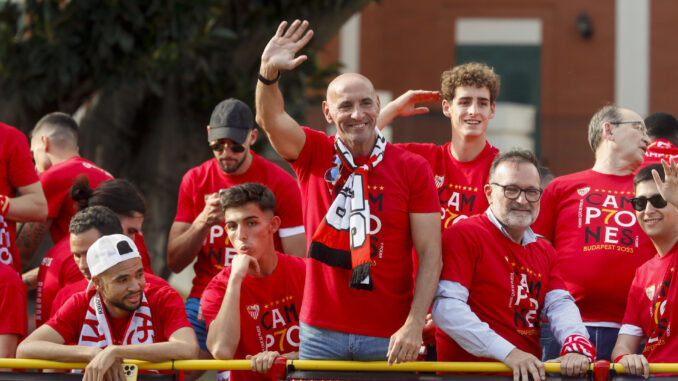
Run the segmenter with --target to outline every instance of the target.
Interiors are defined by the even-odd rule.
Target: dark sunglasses
[[[635,211],[641,212],[645,210],[648,200],[653,207],[659,209],[663,208],[667,206],[667,202],[660,194],[656,194],[648,198],[643,196],[639,197],[635,197],[630,200]]]
[[[245,147],[243,145],[235,143],[231,144],[227,144],[227,143],[222,141],[218,141],[213,143],[209,144],[209,148],[213,151],[217,152],[221,152],[227,147],[234,153],[241,153],[245,151]]]

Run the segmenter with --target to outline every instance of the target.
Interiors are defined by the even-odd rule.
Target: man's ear
[[[250,146],[254,145],[258,137],[258,130],[256,127],[251,130],[249,138],[249,144]]]
[[[450,106],[449,102],[445,99],[443,99],[442,102],[442,110],[444,115],[448,118],[450,118],[450,112],[449,110]]]
[[[207,135],[209,136],[210,131],[210,127],[209,124],[206,128]]]
[[[492,204],[492,200],[491,195],[493,190],[491,185],[489,184],[485,184],[484,187],[484,192],[489,204]]]
[[[330,107],[327,101],[323,101],[322,105],[323,113],[325,117],[328,124],[334,124],[334,122],[330,114]]]
[[[607,122],[604,122],[603,125],[602,133],[602,137],[611,140],[615,140],[614,135],[612,131],[612,127],[611,123]]]
[[[274,216],[271,220],[270,222],[271,232],[273,234],[278,231],[279,228],[281,223],[281,220],[279,216]]]
[[[99,291],[102,285],[101,279],[97,276],[92,276],[92,279],[91,277],[94,286],[97,291]]]
[[[42,135],[41,134],[40,139],[42,146],[43,144],[44,152],[47,152],[49,148],[50,144],[50,141],[48,137],[44,135]]]

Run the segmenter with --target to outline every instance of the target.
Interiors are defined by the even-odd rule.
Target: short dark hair
[[[653,169],[657,171],[661,180],[665,182],[665,176],[664,169],[662,164],[651,164],[644,167],[640,169],[633,179],[634,189],[636,188],[639,183],[646,181],[654,181],[652,174]]]
[[[678,120],[671,114],[664,112],[656,112],[645,118],[644,122],[646,126],[648,135],[652,140],[661,139],[669,140],[674,146],[678,146]]]
[[[123,232],[120,221],[116,214],[108,208],[103,206],[91,206],[77,212],[71,219],[69,226],[69,232],[72,234],[81,234],[93,228],[98,231],[101,235],[122,234]]]
[[[489,176],[491,182],[495,174],[497,168],[500,164],[504,162],[508,162],[516,164],[525,163],[530,163],[534,165],[537,170],[540,168],[539,162],[535,155],[531,151],[523,149],[514,148],[508,151],[501,153],[495,157],[490,167]]]
[[[43,134],[49,137],[53,142],[62,147],[69,146],[72,148],[77,147],[78,135],[78,123],[69,115],[62,112],[52,112],[42,117],[36,124],[30,134],[32,139],[37,134]]]
[[[70,191],[70,197],[78,203],[80,209],[90,206],[100,205],[109,208],[116,214],[128,216],[132,216],[133,212],[146,213],[146,206],[143,197],[134,184],[127,180],[121,179],[109,180],[101,183],[97,188],[93,190],[89,187],[89,183],[87,177],[81,175],[76,181]]]
[[[239,207],[249,203],[256,203],[262,211],[269,211],[274,212],[276,201],[274,194],[264,185],[257,183],[245,183],[223,189],[219,192],[219,196],[222,209],[224,212],[230,208]]]

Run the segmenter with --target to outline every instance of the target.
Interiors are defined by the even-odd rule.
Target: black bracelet
[[[271,85],[275,83],[280,79],[281,75],[280,69],[278,72],[278,75],[273,79],[272,80],[268,79],[261,75],[261,73],[258,73],[258,80],[262,82],[263,84],[267,85]]]

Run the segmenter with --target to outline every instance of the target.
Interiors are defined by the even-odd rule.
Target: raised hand
[[[670,158],[668,164],[663,158],[661,162],[666,176],[663,182],[661,179],[657,171],[653,169],[652,174],[660,194],[663,198],[674,206],[678,208],[678,165],[674,159],[675,158]]]
[[[416,103],[435,102],[441,99],[441,93],[437,91],[419,90],[409,90],[382,108],[378,120],[378,126],[380,129],[386,126],[397,116],[409,116],[427,113],[430,111],[428,107],[423,106],[417,107]]]
[[[310,40],[313,35],[313,30],[307,30],[309,23],[305,19],[303,22],[296,20],[287,28],[287,21],[281,22],[275,35],[268,43],[262,54],[262,75],[270,79],[277,75],[277,70],[291,70],[295,68],[307,59],[306,55],[295,56]]]
[[[201,223],[205,225],[210,227],[214,225],[224,223],[224,214],[221,208],[221,206],[218,193],[215,193],[208,196],[205,200],[205,205],[203,209],[199,215],[196,219],[196,222]]]
[[[231,276],[242,276],[246,275],[249,271],[251,269],[253,273],[260,273],[260,269],[258,261],[255,258],[245,254],[236,254],[233,259],[231,263]]]

